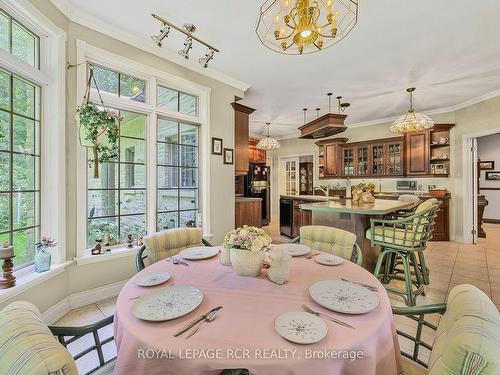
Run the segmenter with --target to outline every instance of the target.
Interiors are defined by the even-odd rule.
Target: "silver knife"
[[[193,327],[197,324],[206,319],[207,316],[212,312],[220,310],[223,306],[217,306],[209,311],[205,314],[198,318],[192,321],[186,325],[175,332],[173,336],[176,337],[180,335]]]

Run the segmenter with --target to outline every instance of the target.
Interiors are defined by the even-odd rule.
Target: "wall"
[[[491,129],[500,129],[500,96],[451,112],[433,115],[432,119],[437,123],[456,123],[450,134],[450,174],[448,178],[421,179],[408,177],[408,179],[416,180],[426,188],[428,184],[436,184],[440,187],[448,189],[452,194],[450,202],[450,237],[460,242],[463,238],[463,187],[465,183],[463,179],[463,141],[465,136]],[[278,160],[282,157],[304,154],[314,154],[317,161],[318,149],[313,140],[288,139],[280,141],[281,145],[280,149],[269,152],[272,169],[272,215],[277,218],[279,201]],[[347,137],[352,142],[395,136],[389,130],[391,123],[381,123],[363,127],[351,128],[336,136]],[[396,179],[381,179],[382,191],[394,191]],[[345,180],[316,180],[315,185],[326,183],[332,184],[338,182],[345,184]],[[380,179],[365,179],[372,182],[378,186]],[[359,181],[354,179],[353,184]]]
[[[211,88],[211,104],[210,109],[211,137],[223,138],[225,147],[234,148],[234,112],[230,104],[236,96],[243,97],[245,93],[240,90],[133,47],[95,31],[69,21],[49,0],[30,0],[34,6],[55,24],[67,33],[66,54],[68,62],[76,63],[76,40],[80,39],[91,45],[134,60],[138,62]],[[126,257],[113,260],[79,266],[75,264],[68,266],[63,274],[59,275],[0,304],[0,308],[13,300],[28,300],[36,304],[42,312],[68,295],[127,279],[135,273],[134,257]],[[76,208],[76,186],[86,181],[77,181],[75,164],[77,156],[76,150],[79,146],[76,125],[74,118],[77,104],[76,91],[76,69],[69,69],[66,76],[66,184],[67,188],[66,217],[67,221],[66,232],[67,244],[66,255],[67,261],[75,258],[77,253],[76,244],[77,223]],[[211,230],[213,243],[221,243],[225,233],[234,228],[234,166],[223,164],[222,157],[210,155],[211,215]]]
[[[498,188],[498,190],[480,190],[480,193],[485,196],[489,203],[485,209],[484,218],[487,219],[491,219],[500,220],[500,181],[485,180],[486,172],[488,171],[480,171],[480,177],[479,186],[482,188]],[[495,163],[494,171],[500,171],[500,134],[490,135],[491,136],[479,137],[477,140],[478,156],[481,161],[494,161]]]

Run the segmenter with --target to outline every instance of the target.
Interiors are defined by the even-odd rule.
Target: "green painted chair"
[[[392,307],[394,314],[404,316],[416,322],[416,333],[415,337],[406,332],[396,331],[400,336],[413,342],[413,353],[401,352],[403,356],[403,374],[410,375],[420,375],[424,374],[439,375],[491,375],[500,374],[500,315],[496,307],[487,295],[473,285],[463,284],[453,288],[449,294],[447,304],[438,304],[410,307]],[[435,331],[435,337],[432,345],[422,340],[422,331],[425,326]],[[422,347],[430,351],[428,364],[418,358]],[[428,317],[432,314],[443,314],[437,326],[430,322]]]
[[[428,271],[423,252],[426,248],[427,242],[432,236],[437,211],[441,203],[435,199],[429,199],[419,205],[413,214],[393,220],[370,218],[371,226],[366,233],[366,238],[371,241],[371,246],[380,246],[382,250],[378,257],[374,273],[384,284],[388,284],[393,278],[405,281],[405,291],[385,286],[388,291],[403,297],[407,306],[416,306],[416,295],[424,293],[423,285],[428,278]],[[393,266],[400,259],[403,269],[403,274],[396,272]],[[381,271],[383,264],[384,268],[383,274]]]
[[[363,261],[362,251],[356,242],[356,237],[353,233],[340,229],[331,227],[314,225],[302,226],[300,229],[300,236],[292,240],[292,243],[299,243],[311,247],[311,249],[321,251],[342,257],[359,265],[361,265]]]
[[[178,254],[181,250],[192,247],[199,246],[212,246],[208,241],[204,240],[202,230],[198,228],[176,228],[161,231],[145,237],[143,246],[137,251],[136,258],[136,268],[138,272],[145,268],[146,266],[144,261],[147,259],[148,263],[152,264],[156,262]]]
[[[40,312],[33,304],[23,301],[17,301],[10,304],[0,311],[0,374],[33,375],[45,375],[49,374],[62,375],[79,375],[75,361],[94,350],[98,353],[99,365],[89,373],[96,375],[112,374],[114,367],[114,358],[105,362],[102,346],[113,340],[113,336],[101,341],[98,330],[113,323],[113,315],[94,324],[80,327],[47,326],[42,320]],[[65,346],[91,333],[94,339],[94,345],[84,350],[73,358]]]

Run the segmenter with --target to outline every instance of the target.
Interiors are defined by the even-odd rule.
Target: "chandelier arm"
[[[313,44],[318,50],[319,50],[323,49],[319,46],[318,45],[315,41]]]
[[[293,30],[289,35],[281,37],[276,38],[276,40],[281,40],[290,38],[294,33]]]

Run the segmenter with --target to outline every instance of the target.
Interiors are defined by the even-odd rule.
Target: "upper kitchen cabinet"
[[[245,106],[236,102],[231,103],[235,111],[234,154],[234,161],[235,175],[243,175],[247,174],[249,167],[249,115],[255,111],[255,109]]]
[[[265,164],[266,162],[266,152],[265,150],[261,150],[256,147],[259,141],[259,139],[255,138],[249,138],[248,151],[249,159],[249,163],[256,164]]]
[[[332,139],[328,139],[316,142],[316,144],[319,148],[318,162],[319,174],[319,179],[334,178],[338,178],[342,174],[341,170],[342,162],[341,146],[349,140],[346,138],[334,138]]]
[[[410,133],[405,136],[406,150],[406,170],[408,175],[412,176],[425,175],[429,174],[429,131],[424,131],[426,132]]]

